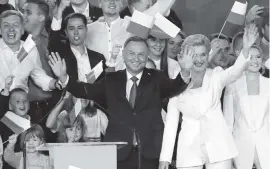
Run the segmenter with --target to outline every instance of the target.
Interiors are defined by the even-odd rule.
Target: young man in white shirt
[[[49,91],[55,89],[55,84],[56,80],[48,76],[42,68],[38,52],[36,46],[31,50],[26,57],[21,63],[17,57],[18,54],[23,45],[24,42],[20,40],[21,37],[24,32],[23,23],[23,18],[19,12],[13,10],[7,11],[1,14],[0,20],[2,39],[0,39],[0,80],[0,89],[4,89],[4,79],[10,75],[14,75],[13,83],[10,90],[16,87],[20,87],[28,92],[28,79],[30,75],[35,83],[45,91]]]
[[[116,48],[122,48],[124,43],[129,36],[130,38],[130,34],[126,30],[128,25],[130,21],[130,17],[126,17],[123,19],[120,18],[119,13],[122,7],[123,7],[122,0],[100,0],[99,6],[102,8],[104,17],[101,18],[97,21],[89,25],[88,26],[88,30],[87,37],[85,41],[86,46],[90,49],[100,53],[104,55],[106,60],[106,65],[110,67],[114,67],[116,60],[116,56],[114,56],[113,49]],[[174,4],[175,0],[159,0],[156,4],[146,11],[144,12],[152,16],[154,16],[158,12],[164,15],[171,7]],[[59,22],[61,18],[59,18],[58,21],[55,18],[52,23],[52,29],[56,31],[56,30],[60,30],[61,26]],[[161,4],[167,4],[165,5],[159,5]]]

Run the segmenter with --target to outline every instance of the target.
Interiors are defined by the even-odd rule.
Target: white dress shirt
[[[127,78],[126,91],[126,96],[127,100],[129,100],[131,88],[132,88],[134,82],[130,79],[133,77],[126,69],[127,74]],[[137,87],[139,85],[143,72],[144,71],[141,72],[135,76],[139,79],[136,81]]]
[[[171,79],[175,79],[180,72],[181,71],[179,63],[175,60],[168,57],[168,74]],[[154,60],[152,59],[156,66],[156,69],[160,70],[161,68],[160,69],[161,64],[160,66],[161,62],[161,59],[157,60]]]
[[[99,53],[103,54],[108,64],[109,62],[112,54],[112,50],[114,46],[118,45],[123,47],[125,41],[129,38],[131,34],[126,31],[128,25],[130,21],[130,17],[125,17],[124,19],[118,18],[109,25],[105,22],[104,17],[101,17],[101,18],[93,23],[89,24],[88,26],[88,30],[87,37],[85,41],[85,45],[90,49]]]
[[[86,75],[87,74],[89,74],[91,70],[90,62],[86,47],[84,47],[84,53],[81,55],[79,51],[75,48],[77,47],[71,46],[71,49],[76,58],[77,62],[78,72],[78,80],[83,82],[87,82]]]
[[[71,5],[75,13],[79,13],[83,14],[87,19],[89,16],[89,3],[87,3],[87,5],[84,11],[84,12],[81,13],[75,6]]]
[[[0,39],[0,89],[3,89],[5,86],[5,79],[10,75],[14,75],[13,83],[10,89],[11,90],[17,87],[20,87],[24,89],[28,92],[28,79],[30,75],[31,77],[35,83],[45,91],[49,91],[50,90],[49,86],[50,82],[54,78],[49,77],[42,68],[42,65],[40,60],[38,51],[36,47],[31,50],[26,58],[20,63],[18,59],[17,58],[18,52],[19,54],[20,48],[18,51],[14,52],[9,48],[3,40],[4,39]],[[24,42],[22,40],[20,49],[22,47]]]

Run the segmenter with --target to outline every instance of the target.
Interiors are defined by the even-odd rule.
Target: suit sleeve
[[[165,125],[163,137],[162,147],[159,161],[162,161],[171,162],[174,149],[174,148],[176,137],[178,126],[180,114],[180,112],[177,108],[176,106],[177,104],[177,98],[175,97],[171,99],[170,100],[168,106],[168,111],[167,113]]]
[[[182,78],[180,72],[178,75],[175,79],[171,79],[164,74],[163,72],[159,72],[158,76],[159,76],[160,91],[162,99],[163,98],[167,98],[172,97],[181,93],[186,89],[188,85]]]
[[[235,111],[234,106],[235,102],[234,104],[234,91],[233,84],[230,85],[225,88],[225,90],[223,104],[223,110],[224,118],[227,124],[227,125],[231,132],[233,132],[234,120],[234,115]]]
[[[9,96],[3,96],[1,93],[0,95],[0,119],[3,117],[8,110],[9,100]]]
[[[96,102],[101,105],[101,106],[106,107],[106,88],[105,86],[106,76],[101,80],[92,84],[75,81],[77,80],[69,76],[69,81],[67,85],[67,90],[73,95],[78,98],[82,98],[92,100]]]

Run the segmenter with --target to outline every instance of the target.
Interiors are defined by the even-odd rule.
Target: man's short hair
[[[2,20],[5,18],[9,17],[10,16],[18,16],[20,19],[21,24],[23,24],[24,20],[23,21],[23,17],[20,12],[19,12],[15,10],[6,10],[8,11],[4,11],[0,16],[0,26],[2,24]]]
[[[211,43],[214,39],[218,39],[225,40],[230,44],[230,38],[227,36],[223,34],[218,35],[220,34],[219,33],[215,33],[211,35],[210,35],[209,39]]]
[[[84,25],[87,26],[87,19],[83,14],[79,13],[73,13],[69,14],[69,15],[65,17],[63,22],[62,26],[65,30],[67,27],[68,21],[71,19],[76,19],[74,18],[78,19],[81,19],[82,20]]]
[[[10,98],[16,93],[22,92],[23,93],[28,93],[22,88],[18,88],[20,87],[16,88],[15,88],[9,92],[10,94],[9,93]]]
[[[145,39],[137,36],[134,36],[129,38],[125,41],[124,46],[125,47],[131,42],[140,42],[144,43],[147,47],[148,49],[148,45]]]
[[[35,5],[37,5],[39,10],[41,11],[45,18],[45,22],[49,19],[50,9],[49,4],[43,0],[27,0],[26,4],[27,3],[37,4]]]

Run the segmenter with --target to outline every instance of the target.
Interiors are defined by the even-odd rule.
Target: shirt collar
[[[89,3],[87,3],[87,5],[85,9],[82,13],[85,13],[87,11],[89,11]],[[75,13],[80,13],[82,12],[79,12],[79,11],[75,6],[71,5],[74,10]]]
[[[0,47],[3,49],[10,49],[11,50],[7,44],[5,43],[3,39],[0,39]],[[23,41],[21,41],[19,50],[13,53],[18,53],[22,47],[23,45]]]
[[[104,16],[100,17],[98,20],[98,22],[104,23],[108,24],[107,23],[105,20]],[[111,25],[116,23],[117,22],[121,20],[120,16],[112,22],[111,21]]]
[[[143,73],[143,71],[136,75],[137,79],[138,77],[138,81],[140,81]],[[129,80],[133,77],[126,69],[127,75],[127,80]]]
[[[79,54],[81,56],[87,55],[88,55],[86,47],[84,45],[84,53],[81,55],[80,54],[79,50],[74,46],[70,45],[71,49],[74,54],[74,55]]]

